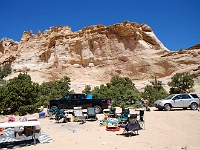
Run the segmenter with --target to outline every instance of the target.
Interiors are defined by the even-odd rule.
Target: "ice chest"
[[[45,112],[40,112],[39,114],[39,118],[45,118]]]

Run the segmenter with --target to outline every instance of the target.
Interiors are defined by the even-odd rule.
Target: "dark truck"
[[[60,109],[74,109],[72,108],[80,106],[84,109],[88,108],[89,107],[94,107],[97,114],[101,113],[103,109],[107,109],[111,104],[111,100],[108,98],[86,98],[86,95],[84,94],[69,94],[64,96],[60,99],[52,100],[49,101],[49,110],[52,106],[56,106]]]

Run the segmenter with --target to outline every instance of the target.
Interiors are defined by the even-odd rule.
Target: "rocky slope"
[[[190,50],[182,50],[175,52],[169,51],[159,40],[148,25],[144,24],[140,25],[134,22],[125,21],[124,23],[115,24],[110,26],[105,26],[101,24],[94,26],[86,27],[76,32],[72,32],[70,26],[64,26],[52,27],[43,33],[39,31],[35,34],[25,31],[20,41],[16,42],[10,39],[2,39],[0,42],[0,64],[3,65],[7,63],[12,63],[12,74],[5,79],[9,79],[17,76],[19,72],[28,72],[31,76],[33,81],[40,83],[48,81],[60,79],[64,76],[70,77],[71,81],[71,86],[76,92],[80,92],[84,89],[85,85],[97,86],[109,82],[111,77],[115,75],[130,77],[139,89],[141,89],[153,79],[154,75],[166,85],[172,75],[178,72],[189,72],[196,75],[196,86],[200,82],[199,77],[200,67],[199,63],[200,57],[200,49],[196,49],[196,47],[191,47]],[[194,87],[198,90],[198,86]]]

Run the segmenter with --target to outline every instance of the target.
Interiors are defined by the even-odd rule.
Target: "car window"
[[[80,95],[76,95],[76,99],[81,99],[82,98],[82,94],[78,94]]]
[[[166,98],[164,99],[170,99],[175,95],[173,94],[171,95],[170,95]]]
[[[194,98],[200,98],[195,94],[189,94]]]
[[[182,97],[182,99],[191,99],[191,97],[187,94],[183,94]]]
[[[174,97],[173,100],[175,100],[182,99],[182,95],[178,95]]]
[[[64,100],[70,100],[70,95],[66,95],[65,97],[64,95]]]
[[[79,100],[79,95],[73,95],[73,99],[75,100]]]

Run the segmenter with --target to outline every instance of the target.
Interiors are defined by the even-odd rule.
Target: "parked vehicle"
[[[172,107],[173,108],[181,108],[185,109],[190,108],[193,110],[199,109],[198,108],[200,102],[200,98],[195,94],[189,94],[183,93],[185,94],[174,94],[170,95],[166,98],[162,100],[156,100],[154,103],[155,107],[159,109],[157,110],[163,110],[163,109],[167,111],[170,111]]]
[[[84,94],[69,94],[64,96],[60,99],[52,100],[49,101],[49,109],[53,107],[54,106],[58,107],[60,109],[74,109],[72,108],[80,106],[84,109],[91,107],[94,107],[97,114],[102,112],[104,110],[102,109],[107,109],[111,104],[111,100],[108,98],[86,98],[86,95]]]

